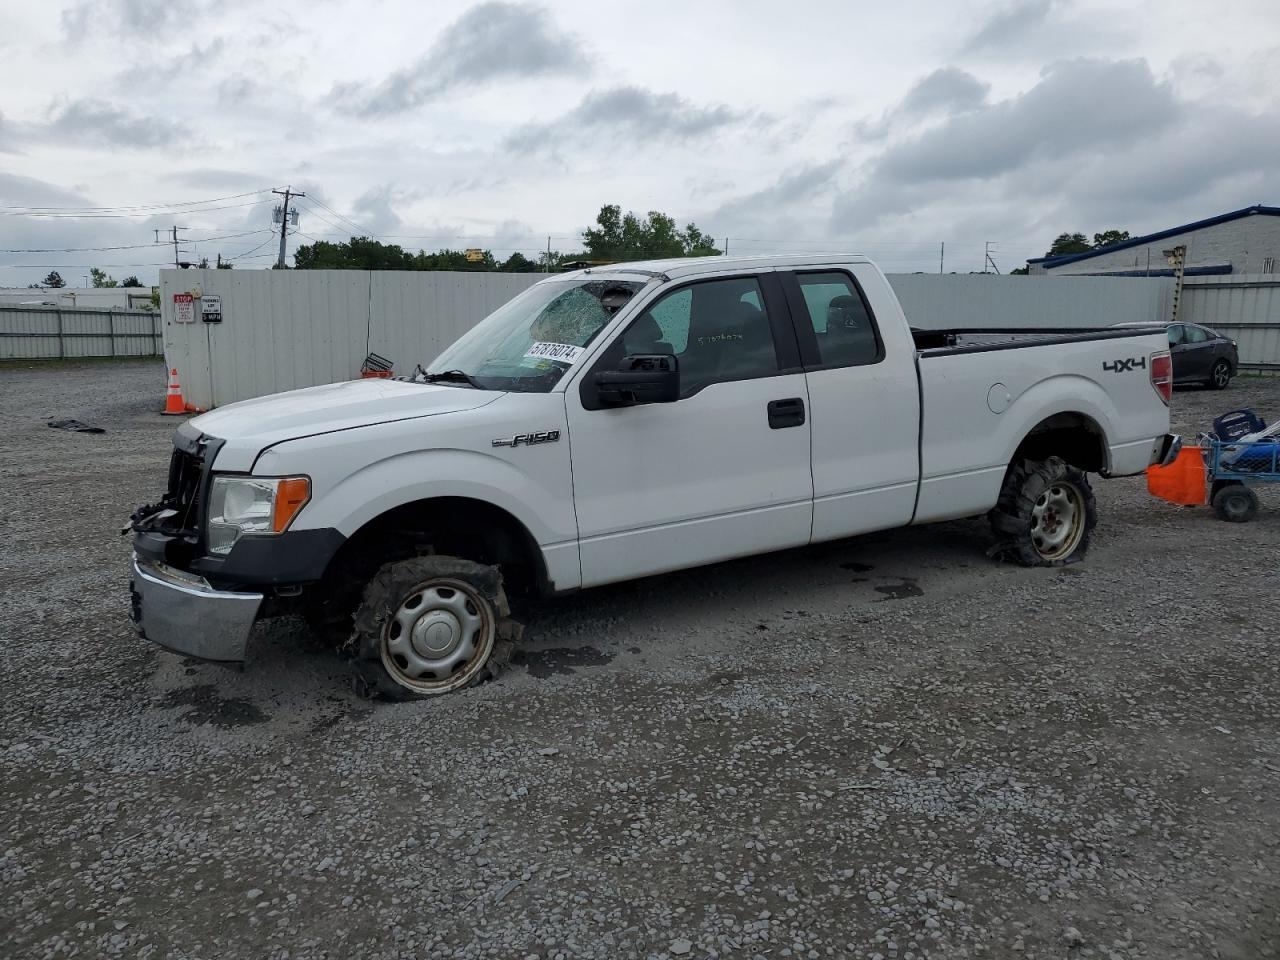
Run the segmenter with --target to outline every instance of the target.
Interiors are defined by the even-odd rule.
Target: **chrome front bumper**
[[[131,618],[140,636],[176,653],[207,660],[234,663],[243,662],[249,634],[264,596],[260,593],[239,593],[214,590],[204,579],[164,565],[141,559],[135,554],[132,561],[131,594]]]

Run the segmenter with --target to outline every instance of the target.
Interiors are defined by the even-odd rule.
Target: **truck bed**
[[[995,503],[1005,473],[1019,442],[1050,416],[1082,418],[1106,441],[1106,471],[1116,476],[1140,472],[1150,461],[1153,439],[1168,431],[1168,409],[1151,382],[1151,357],[1169,349],[1163,325],[1093,329],[1011,329],[914,331],[921,402],[921,482],[916,522],[958,518],[982,513]]]
[[[1106,327],[1098,328],[966,328],[935,330],[911,329],[916,348],[922,358],[1044,345],[1066,344],[1075,342],[1150,336],[1164,331],[1165,324],[1154,323],[1149,326]]]

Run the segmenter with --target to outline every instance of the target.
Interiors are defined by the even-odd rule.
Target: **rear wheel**
[[[1086,474],[1057,457],[1051,457],[1043,461],[1024,460],[1014,464],[1009,470],[997,505],[989,514],[989,520],[997,537],[997,543],[992,552],[1026,566],[1059,566],[1078,561],[1087,551],[1091,532],[1096,523],[1096,502]]]
[[[1259,501],[1255,492],[1245,484],[1237,482],[1221,486],[1213,495],[1212,505],[1217,517],[1228,522],[1247,522],[1255,517],[1259,508]]]
[[[1209,383],[1210,387],[1217,390],[1225,389],[1229,384],[1231,377],[1231,372],[1229,363],[1224,360],[1218,360],[1213,367]]]
[[[512,643],[519,635],[519,626],[509,619],[509,608],[498,568],[447,556],[427,556],[387,563],[370,579],[354,618],[353,651],[362,693],[398,700],[418,699],[455,691],[496,676],[510,658]]]

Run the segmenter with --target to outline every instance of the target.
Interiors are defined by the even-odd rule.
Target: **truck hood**
[[[465,386],[423,384],[385,379],[367,379],[306,388],[230,404],[195,418],[182,426],[184,434],[198,431],[227,441],[218,454],[215,465],[218,470],[249,471],[261,450],[283,441],[364,426],[471,410],[487,405],[502,396],[501,392],[475,390]]]

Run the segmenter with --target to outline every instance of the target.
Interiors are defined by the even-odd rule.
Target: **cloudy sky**
[[[472,5],[411,0],[70,0],[0,0],[0,287],[39,281],[53,264],[74,284],[94,265],[150,283],[173,249],[151,245],[155,228],[185,227],[184,255],[236,257],[239,268],[269,266],[278,240],[271,231],[272,186],[305,190],[298,243],[362,233],[413,248],[488,246],[496,252],[570,250],[603,203],[665,212],[728,241],[731,253],[837,249],[867,252],[890,271],[936,270],[942,242],[948,270],[980,269],[986,240],[1004,271],[1040,254],[1062,230],[1147,232],[1256,203],[1280,204],[1280,4],[1273,0],[1082,0],[718,2],[488,2]]]

